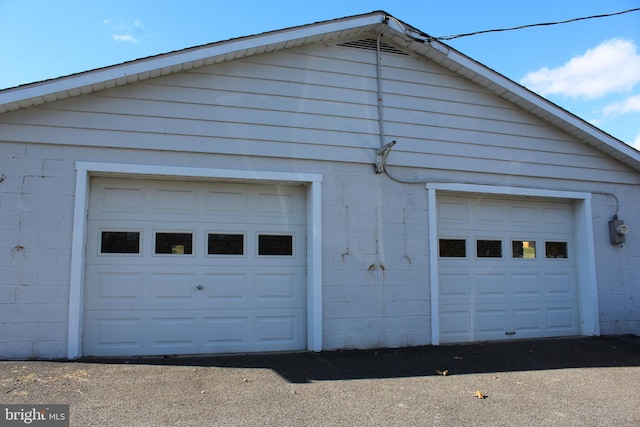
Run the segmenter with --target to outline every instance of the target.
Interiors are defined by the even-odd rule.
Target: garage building
[[[0,321],[0,357],[4,359],[263,352],[387,347],[602,334],[640,334],[640,152],[459,52],[383,12],[365,14],[219,42],[0,91]]]

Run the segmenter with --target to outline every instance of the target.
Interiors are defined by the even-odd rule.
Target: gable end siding
[[[347,47],[310,46],[218,64],[51,104],[34,109],[5,114],[1,118],[5,139],[18,141],[234,154],[238,151],[263,156],[369,163],[378,144],[378,133],[375,52]],[[470,82],[435,64],[407,56],[383,53],[382,84],[386,137],[399,141],[390,160],[390,164],[458,171],[471,170],[484,173],[590,180],[595,176],[604,181],[638,183],[638,174],[613,160]]]

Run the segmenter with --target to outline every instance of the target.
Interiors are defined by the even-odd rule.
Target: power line
[[[430,37],[431,40],[450,40],[465,37],[481,34],[510,31],[533,27],[557,25],[592,19],[601,18],[624,14],[637,11],[640,11],[640,7],[628,10],[606,14],[596,15],[585,17],[571,19],[563,21],[551,22],[525,25],[509,28],[485,30],[468,33],[435,37]]]

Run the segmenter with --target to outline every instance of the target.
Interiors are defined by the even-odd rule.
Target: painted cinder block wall
[[[325,198],[323,213],[323,284],[324,344],[328,349],[347,348],[399,347],[430,344],[430,303],[428,276],[428,231],[426,189],[422,186],[397,184],[384,175],[374,174],[372,165],[349,165],[342,174],[324,177]]]
[[[0,358],[53,358],[66,357],[71,245],[76,161],[316,173],[323,175],[323,345],[324,349],[410,346],[430,343],[429,248],[427,194],[424,184],[401,184],[373,171],[374,151],[379,146],[376,104],[375,57],[371,52],[331,46],[311,46],[208,67],[0,115]],[[601,334],[640,333],[640,218],[640,174],[438,66],[412,57],[385,54],[383,67],[387,138],[399,141],[388,160],[396,176],[427,182],[464,182],[586,192],[593,193],[592,203]],[[615,201],[602,193],[615,193],[620,203],[618,214],[632,230],[622,248],[609,244],[607,222],[615,211]],[[468,97],[474,102],[461,104]]]
[[[0,167],[3,179],[0,185],[0,302],[0,358],[59,357],[66,355],[71,243],[75,175],[73,169],[57,155],[50,155],[36,145],[1,142],[0,147]]]
[[[323,174],[323,348],[329,349],[414,346],[430,343],[430,312],[426,189],[420,184],[397,184],[384,175],[374,174],[372,165],[341,164],[307,161],[294,162],[232,156],[201,156],[129,151],[129,161],[143,163],[238,168],[244,164],[256,168],[295,171],[301,169]],[[116,161],[122,155],[118,150],[91,149],[11,143],[2,145],[4,178],[0,211],[2,264],[0,326],[0,358],[66,358],[71,241],[75,162],[79,159],[94,161]],[[615,206],[608,196],[595,194],[593,201],[601,333],[606,334],[638,333],[638,292],[639,262],[632,250],[638,243],[634,233],[629,234],[627,242],[622,248],[608,244],[607,223]],[[631,213],[636,188],[602,186],[601,191],[615,191],[620,200],[619,214],[633,230],[640,226]]]
[[[610,197],[605,195],[595,194],[592,205],[593,213],[597,281],[598,285],[600,332],[604,335],[631,334],[640,335],[640,217],[638,209],[639,196],[638,191],[638,186],[609,186],[596,188],[613,188],[620,204],[618,214],[619,218],[625,221],[631,231],[626,237],[626,243],[618,245],[609,244],[608,222],[615,213],[615,206]],[[602,189],[598,191],[612,191]]]

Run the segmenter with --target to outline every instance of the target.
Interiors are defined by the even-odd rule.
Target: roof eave
[[[7,89],[0,91],[0,113],[94,92],[104,89],[123,85],[232,59],[323,41],[328,41],[340,38],[378,30],[387,14],[380,11],[368,14],[322,22],[224,41],[164,54],[58,78]]]

